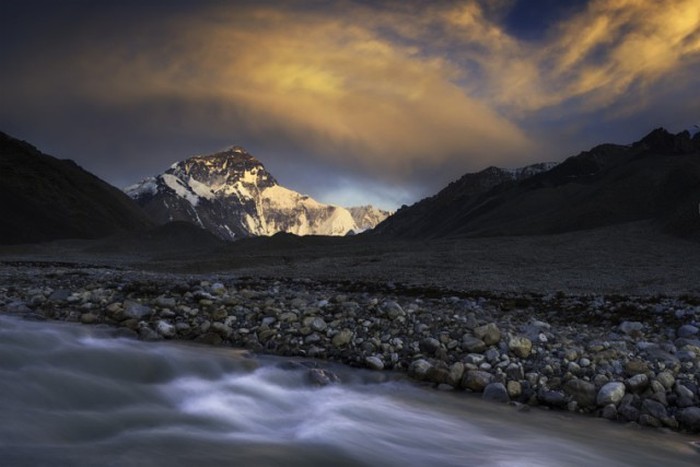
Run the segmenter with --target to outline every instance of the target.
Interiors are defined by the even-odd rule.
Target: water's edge
[[[244,351],[167,342],[149,343],[114,337],[113,329],[56,322],[31,322],[4,315],[0,317],[0,453],[4,466],[43,465],[330,465],[595,465],[697,465],[698,455],[689,443],[693,438],[675,433],[630,429],[603,420],[535,410],[525,414],[505,405],[486,404],[463,393],[427,390],[390,373],[354,369],[341,365],[321,364],[339,376],[343,382],[318,388],[309,382],[309,366],[299,365],[300,359],[250,355]]]

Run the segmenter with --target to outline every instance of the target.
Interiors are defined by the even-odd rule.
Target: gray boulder
[[[625,394],[626,389],[624,383],[620,382],[609,382],[602,387],[599,391],[596,398],[598,406],[604,407],[609,404],[614,404],[616,405],[621,401]]]

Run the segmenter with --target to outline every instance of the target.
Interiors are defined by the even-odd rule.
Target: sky
[[[390,210],[432,194],[462,175],[491,166],[516,167],[542,161],[558,161],[604,142],[628,144],[660,125],[675,133],[700,122],[700,0],[596,0],[332,1],[0,0],[0,130],[29,142],[48,154],[72,160],[119,188],[164,171],[169,165],[192,155],[210,153],[238,144],[256,156],[281,184],[325,202],[349,206],[370,203]]]

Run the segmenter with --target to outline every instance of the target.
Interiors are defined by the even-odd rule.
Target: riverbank
[[[6,263],[0,267],[0,309],[29,317],[117,326],[125,334],[145,340],[175,339],[245,348],[255,352],[322,359],[377,370],[399,370],[442,389],[466,390],[482,394],[485,399],[585,413],[623,422],[700,433],[700,300],[693,297],[640,297],[591,295],[458,292],[353,281],[334,282],[308,279],[243,278],[227,274],[181,275],[76,266],[72,264]],[[332,381],[333,375],[321,371],[310,374],[321,385]]]

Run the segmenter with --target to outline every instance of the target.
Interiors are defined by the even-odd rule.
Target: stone
[[[630,360],[625,363],[624,368],[625,374],[629,376],[633,376],[638,374],[645,373],[649,371],[649,367],[648,363],[642,360]]]
[[[427,361],[423,359],[419,359],[414,361],[409,365],[408,372],[409,376],[415,379],[420,380],[425,380],[429,371],[433,366]]]
[[[476,337],[469,335],[465,335],[462,339],[462,344],[461,346],[464,351],[471,353],[480,354],[484,352],[487,347],[484,341]]]
[[[403,309],[397,302],[393,301],[387,301],[382,304],[382,308],[385,314],[389,319],[394,320],[400,317],[406,316],[406,312]]]
[[[509,397],[513,399],[513,398],[517,398],[521,396],[522,392],[522,386],[520,382],[516,381],[509,381],[506,383],[506,387]]]
[[[602,409],[601,416],[609,420],[616,420],[618,416],[617,409],[615,405],[613,404],[608,404]]]
[[[307,376],[308,380],[313,384],[319,386],[325,386],[336,383],[340,383],[340,378],[334,373],[328,370],[316,368],[308,370]]]
[[[165,297],[163,294],[155,299],[155,304],[160,307],[163,308],[172,308],[176,307],[177,304],[175,298],[169,297]]]
[[[644,327],[643,323],[637,321],[631,322],[633,321],[624,321],[618,326],[618,330],[622,333],[631,337],[640,337],[643,335],[643,331]]]
[[[508,347],[511,352],[517,356],[521,358],[526,358],[530,355],[532,348],[532,344],[531,340],[526,337],[522,336],[515,336],[510,339],[508,343]]]
[[[681,410],[676,414],[676,418],[682,428],[691,432],[700,432],[700,407],[689,407]]]
[[[62,302],[67,300],[72,294],[73,293],[68,290],[64,289],[58,289],[51,293],[51,294],[48,298],[52,301]]]
[[[686,324],[687,325],[680,326],[677,331],[677,336],[681,338],[694,338],[700,333],[700,329],[694,325]]]
[[[89,313],[83,313],[80,318],[81,323],[86,324],[92,324],[98,321],[98,316],[93,313],[87,312]]]
[[[629,391],[635,393],[639,393],[645,390],[649,385],[649,380],[646,374],[642,373],[631,377],[626,380],[626,385]]]
[[[327,328],[327,324],[323,318],[319,317],[315,317],[311,320],[310,327],[313,331],[321,332],[326,330]]]
[[[161,336],[166,337],[174,337],[176,334],[176,327],[171,324],[165,321],[159,320],[156,326],[156,330]]]
[[[642,403],[641,409],[644,412],[661,421],[668,417],[668,414],[665,407],[660,403],[656,401],[649,399],[645,399]]]
[[[376,356],[368,356],[370,357],[366,357],[365,362],[368,368],[379,371],[384,369],[384,364],[381,358],[380,358]]]
[[[538,393],[538,400],[544,404],[551,407],[562,408],[566,407],[568,402],[566,395],[560,391],[552,390],[543,390]]]
[[[459,387],[461,381],[464,375],[465,369],[463,362],[456,362],[450,366],[449,371],[448,379],[447,383],[454,387]]]
[[[493,379],[493,375],[485,371],[477,370],[470,370],[465,373],[462,382],[462,388],[469,389],[475,392],[482,392],[485,388],[485,387],[491,383]]]
[[[420,349],[421,351],[430,355],[434,355],[439,349],[440,351],[441,346],[440,342],[434,338],[431,337],[420,340]]]
[[[128,300],[123,302],[123,310],[122,314],[124,318],[129,319],[134,319],[141,320],[147,318],[151,316],[152,312],[151,308],[134,301]]]
[[[599,391],[596,399],[597,405],[602,407],[611,404],[617,405],[622,399],[624,397],[626,389],[624,383],[620,382],[609,382],[602,387]]]
[[[503,384],[498,382],[494,382],[487,385],[483,390],[482,399],[490,401],[501,402],[506,403],[510,401],[510,397],[506,388]]]
[[[656,377],[656,379],[666,390],[670,390],[673,386],[675,382],[675,378],[674,378],[673,374],[667,371],[664,371],[659,373]]]
[[[594,384],[580,379],[573,379],[566,382],[564,386],[564,391],[572,397],[572,399],[576,401],[580,407],[591,408],[596,407],[596,400],[597,392]]]
[[[343,329],[335,335],[332,339],[332,344],[336,347],[343,347],[349,345],[352,340],[354,333],[347,329]]]
[[[501,331],[495,323],[489,323],[485,325],[477,327],[473,330],[474,336],[483,341],[487,346],[496,344],[500,341],[501,337]]]
[[[522,365],[517,363],[509,363],[506,368],[505,373],[507,378],[511,380],[519,381],[524,379],[524,370]]]

